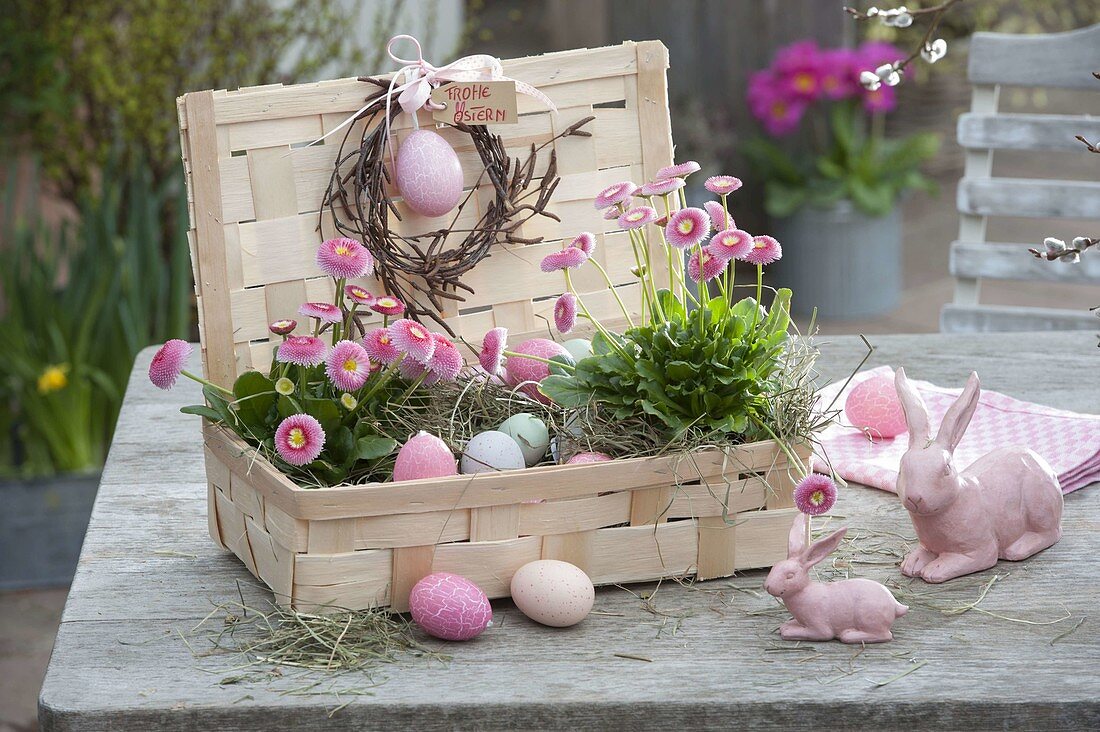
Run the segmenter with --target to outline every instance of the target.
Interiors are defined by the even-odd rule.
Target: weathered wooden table
[[[448,648],[454,659],[446,665],[414,659],[382,667],[369,697],[285,694],[306,683],[300,675],[244,684],[219,685],[230,672],[225,657],[196,657],[181,638],[219,602],[237,598],[238,582],[250,604],[269,598],[234,557],[217,550],[206,534],[206,492],[197,418],[178,414],[177,407],[200,399],[189,381],[168,395],[151,387],[144,376],[152,350],[139,356],[40,699],[40,720],[44,730],[194,730],[517,728],[618,728],[711,727],[741,729],[1100,729],[1100,544],[1100,491],[1085,488],[1067,498],[1064,540],[1037,557],[935,588],[901,579],[894,561],[912,530],[895,496],[857,486],[845,491],[835,512],[857,538],[840,551],[839,570],[899,582],[913,610],[896,624],[894,643],[866,647],[781,642],[774,631],[785,615],[761,589],[763,571],[687,587],[667,582],[644,604],[654,585],[599,589],[595,613],[578,627],[558,630],[533,625],[507,601],[494,602],[497,622],[480,639]],[[1082,333],[879,337],[870,364],[904,365],[912,376],[946,385],[961,384],[971,368],[979,371],[986,387],[1053,406],[1100,413],[1095,336]],[[823,346],[822,373],[827,380],[845,375],[861,358],[861,343],[854,337],[837,337]]]

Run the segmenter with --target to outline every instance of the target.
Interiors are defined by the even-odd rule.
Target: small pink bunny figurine
[[[895,374],[895,384],[909,429],[908,451],[902,456],[896,490],[912,520],[920,544],[901,563],[901,573],[936,583],[993,567],[999,558],[1019,561],[1053,545],[1060,539],[1063,498],[1057,477],[1046,461],[1032,450],[1022,446],[1002,447],[983,456],[960,473],[952,464],[953,453],[964,434],[978,404],[980,385],[976,372],[971,374],[961,395],[947,411],[935,439],[930,439],[929,415],[922,399],[900,367]]]
[[[875,643],[893,640],[891,627],[896,618],[907,614],[908,607],[897,602],[887,587],[871,580],[859,578],[826,583],[812,582],[807,571],[829,555],[839,544],[848,529],[844,528],[806,547],[806,514],[799,514],[789,534],[788,558],[773,566],[765,582],[765,590],[782,601],[794,618],[780,626],[780,637],[789,640],[825,641],[837,639],[845,643]]]

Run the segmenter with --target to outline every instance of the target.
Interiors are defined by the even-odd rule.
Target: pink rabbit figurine
[[[902,456],[896,489],[915,526],[919,544],[901,563],[901,573],[936,583],[993,567],[999,558],[1019,561],[1053,545],[1061,538],[1062,494],[1056,474],[1042,457],[1024,446],[1003,447],[986,454],[960,473],[952,463],[953,455],[978,405],[980,384],[976,373],[971,373],[963,392],[945,415],[935,439],[930,438],[929,414],[922,399],[900,367],[895,374],[895,384],[909,430],[908,451]]]
[[[825,641],[837,639],[845,643],[875,643],[893,640],[891,627],[896,618],[907,614],[908,607],[897,602],[887,587],[871,580],[859,578],[826,583],[812,582],[807,571],[829,555],[839,544],[848,529],[844,528],[806,547],[806,514],[799,514],[789,534],[787,559],[773,566],[765,582],[765,590],[782,601],[794,618],[780,626],[780,637],[789,640]]]

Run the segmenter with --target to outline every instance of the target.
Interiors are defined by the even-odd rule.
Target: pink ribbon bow
[[[385,125],[387,142],[390,136],[390,109],[394,93],[398,93],[398,102],[404,111],[413,116],[414,125],[418,126],[417,113],[421,108],[442,109],[430,101],[431,90],[448,81],[513,81],[517,91],[541,102],[553,112],[558,111],[551,99],[530,84],[505,76],[500,60],[490,55],[479,54],[462,57],[442,67],[436,67],[423,58],[421,45],[416,38],[402,33],[391,38],[387,44],[387,54],[396,62],[404,65],[392,76],[387,97]],[[396,55],[391,48],[395,42],[407,39],[415,45],[416,59],[404,59]],[[310,145],[320,142],[349,124],[368,107],[369,103],[356,111],[339,125]]]

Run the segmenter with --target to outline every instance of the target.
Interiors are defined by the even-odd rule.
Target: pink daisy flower
[[[700,170],[701,166],[695,161],[688,160],[682,163],[664,167],[658,170],[656,177],[658,179],[685,178],[691,174]]]
[[[359,343],[348,340],[341,340],[335,345],[326,358],[326,373],[330,381],[341,391],[349,392],[359,390],[366,381],[371,372],[371,366],[368,354],[364,348]]]
[[[717,195],[727,195],[737,190],[743,186],[742,181],[736,177],[725,175],[708,177],[704,185],[707,190]]]
[[[573,246],[569,246],[564,249],[550,254],[543,258],[540,264],[541,270],[546,273],[557,271],[576,268],[580,266],[588,259],[588,255],[581,249]]]
[[[405,304],[399,299],[388,296],[382,296],[376,298],[369,308],[382,315],[391,316],[400,315],[405,312]]]
[[[313,416],[305,414],[295,414],[283,420],[277,429],[275,436],[275,446],[280,457],[290,465],[303,466],[317,459],[323,449],[326,435],[321,425]]]
[[[704,203],[704,208],[711,220],[715,231],[720,231],[737,228],[734,219],[726,212],[721,203],[714,201],[708,201]]]
[[[151,361],[148,372],[150,381],[159,388],[165,390],[171,389],[182,372],[187,361],[193,351],[192,346],[184,340],[178,339],[170,339],[156,353]]]
[[[794,502],[799,511],[810,516],[820,515],[830,510],[835,504],[837,497],[837,486],[831,478],[822,474],[812,473],[798,483],[794,491]]]
[[[595,235],[590,232],[582,232],[571,241],[569,246],[579,249],[590,257],[595,249],[596,243]]]
[[[309,367],[316,366],[322,363],[325,359],[326,349],[325,343],[319,338],[306,335],[301,336],[289,336],[279,345],[276,355],[276,361]]]
[[[603,211],[603,220],[613,220],[617,219],[620,215],[620,210],[616,207],[609,207]]]
[[[322,322],[327,323],[336,323],[341,322],[343,315],[341,309],[333,304],[320,302],[308,302],[299,307],[298,313],[304,316],[318,319]]]
[[[410,359],[403,359],[398,366],[398,371],[403,378],[410,381],[414,380],[426,374],[429,368],[426,365]],[[429,377],[424,380],[424,383],[428,383]]]
[[[435,342],[435,349],[431,358],[427,363],[427,367],[437,380],[454,381],[464,365],[464,361],[460,352],[454,343],[441,334],[433,332],[432,337]]]
[[[674,177],[673,178],[661,179],[644,184],[637,192],[644,196],[662,196],[673,192],[685,186],[684,178]]]
[[[570,292],[566,292],[559,297],[555,303],[554,314],[555,324],[559,332],[563,334],[569,333],[575,326],[577,315],[577,303],[575,295]]]
[[[594,201],[594,207],[597,209],[603,209],[612,206],[616,206],[622,203],[634,195],[638,188],[634,183],[627,181],[623,181],[609,186],[601,191],[596,197]]]
[[[297,326],[297,322],[292,319],[283,319],[272,322],[269,326],[269,331],[274,334],[279,335],[289,335]]]
[[[753,246],[753,240],[750,234],[742,230],[732,228],[720,232],[711,238],[708,246],[715,255],[728,261],[732,259],[743,259]]]
[[[758,265],[767,265],[779,260],[782,256],[781,244],[771,236],[762,235],[753,238],[752,246],[742,258],[743,261]]]
[[[666,239],[671,246],[680,249],[686,249],[700,243],[709,232],[711,227],[710,218],[704,210],[693,207],[688,207],[677,211],[672,214],[665,229]]]
[[[500,373],[503,363],[503,354],[507,340],[507,327],[495,327],[485,334],[481,351],[479,355],[479,362],[482,368],[490,374],[495,375]]]
[[[692,252],[687,258],[686,273],[695,282],[712,280],[724,270],[729,260],[713,252],[708,245],[699,252]]]
[[[345,285],[345,294],[349,300],[360,305],[370,306],[374,303],[376,299],[372,293],[357,285]]]
[[[364,336],[363,345],[370,359],[375,362],[388,365],[397,359],[401,354],[400,350],[394,344],[388,328],[378,328],[369,332]]]
[[[320,269],[329,276],[340,279],[347,279],[367,276],[374,273],[374,258],[366,248],[358,241],[347,238],[337,238],[328,240],[322,243],[317,252],[316,261]]]
[[[395,346],[412,359],[424,364],[429,362],[434,352],[436,345],[431,333],[421,324],[408,319],[400,319],[389,326],[390,335]],[[409,360],[404,358],[403,363]]]
[[[323,362],[327,349],[326,344],[319,338],[307,335],[291,336],[285,339],[279,346],[276,353],[276,361],[309,367],[316,366]]]
[[[638,229],[656,221],[658,217],[657,213],[652,207],[646,206],[639,206],[630,209],[622,214],[617,219],[618,225],[625,229]]]

